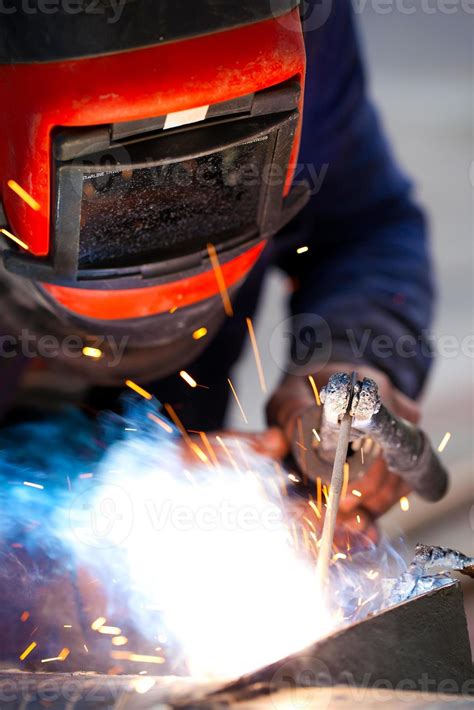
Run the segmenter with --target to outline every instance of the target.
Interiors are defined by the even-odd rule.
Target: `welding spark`
[[[128,643],[128,638],[122,635],[117,635],[119,636],[114,636],[111,640],[112,644],[116,646],[120,646],[125,645]]]
[[[320,436],[316,430],[313,427],[312,432],[314,436],[318,442],[321,442]]]
[[[44,659],[41,660],[41,663],[46,663],[56,661],[61,661],[59,662],[65,661],[70,654],[70,650],[67,648],[63,648],[60,652],[58,656]]]
[[[103,353],[102,352],[99,348],[89,346],[85,346],[82,350],[83,355],[90,358],[95,359],[99,359],[101,358]]]
[[[311,507],[315,514],[318,519],[321,519],[321,515],[320,511],[314,501],[310,500],[309,503],[310,507]]]
[[[191,438],[182,423],[175,411],[173,407],[168,402],[164,406],[169,415],[174,423],[182,434],[183,438],[189,447],[195,454],[201,462],[206,463],[209,461],[206,455],[200,448]]]
[[[23,661],[37,646],[37,643],[33,641],[22,653],[19,657],[19,660]]]
[[[267,388],[262,364],[254,329],[252,321],[250,318],[246,318],[246,321],[248,329],[255,360],[260,383],[261,388],[263,393],[267,393]]]
[[[321,510],[322,512],[322,481],[321,477],[317,477],[316,483],[317,489],[317,506],[320,512]]]
[[[40,204],[25,190],[15,181],[11,179],[7,183],[8,187],[13,191],[35,211],[40,211]]]
[[[323,508],[323,483],[317,480],[314,499],[294,508],[292,499],[284,498],[273,462],[258,455],[243,440],[238,443],[230,437],[211,445],[205,433],[197,431],[193,440],[169,404],[165,409],[175,425],[162,426],[160,411],[139,400],[125,419],[114,419],[118,437],[98,462],[79,460],[70,471],[73,492],[80,494],[76,504],[64,483],[64,467],[58,473],[59,489],[67,514],[54,520],[51,537],[46,540],[50,550],[54,541],[63,558],[86,568],[108,596],[96,613],[107,609],[109,624],[121,620],[124,611],[132,626],[129,642],[117,627],[107,625],[107,617],[90,618],[92,630],[100,634],[115,661],[162,664],[169,662],[171,671],[181,658],[186,673],[210,678],[231,678],[276,661],[313,643],[356,613],[358,597],[364,605],[364,614],[377,610],[377,602],[363,601],[377,589],[380,598],[382,585],[375,585],[368,569],[378,570],[379,557],[371,552],[355,575],[356,551],[348,553],[345,545],[332,551],[336,564],[331,565],[333,588],[341,594],[326,601],[319,596],[315,564],[319,542],[316,532]],[[25,499],[32,498],[26,521],[39,516],[49,499],[56,517],[62,504],[53,496],[51,481],[42,495],[26,495],[21,486],[4,486]],[[118,524],[102,537],[91,555],[90,534],[90,510],[96,511],[106,524],[113,512]],[[133,522],[118,543],[116,537],[127,511],[116,505],[101,511],[103,499],[124,494],[131,503]],[[196,453],[183,462],[183,440]],[[299,476],[281,471],[278,477],[300,483]],[[94,481],[80,480],[81,471],[94,471]],[[150,645],[139,649],[132,640],[143,636]],[[90,490],[90,506],[84,506],[81,490]],[[45,534],[46,524],[38,532],[38,545]],[[96,488],[105,480],[112,490]],[[298,589],[299,604],[294,604],[294,589]],[[124,436],[124,425],[135,430]],[[185,510],[186,520],[176,518]]]
[[[208,243],[207,249],[216,280],[222,300],[225,312],[228,317],[232,317],[234,314],[224,277],[214,245]]]
[[[163,419],[150,412],[147,415],[150,420],[154,422],[164,429],[164,431],[168,433],[168,434],[172,434],[173,430],[171,426]]]
[[[206,336],[208,332],[207,328],[203,327],[201,327],[193,332],[192,336],[194,340],[198,340],[201,339]]]
[[[362,493],[358,490],[357,489],[353,489],[352,491],[352,495],[353,495],[360,498],[361,496],[362,498]]]
[[[137,384],[131,380],[126,380],[125,385],[143,397],[148,400],[150,400],[154,397],[151,394]]]
[[[404,496],[400,499],[399,504],[400,502],[400,507],[403,512],[407,512],[408,511],[410,507],[410,503],[407,497]]]
[[[112,659],[117,660],[125,660],[133,662],[161,664],[165,663],[165,658],[161,656],[156,656],[139,654],[126,651],[111,651],[110,655]]]
[[[343,469],[343,482],[341,494],[341,499],[344,499],[347,495],[349,480],[350,474],[350,470],[349,463],[345,461]]]
[[[102,625],[97,629],[99,633],[108,635],[117,636],[121,635],[121,629],[117,627],[111,626]]]
[[[307,246],[301,246],[303,247],[299,247],[296,251],[297,251],[297,254],[301,254],[305,253],[309,251],[309,247]]]
[[[103,616],[99,616],[98,618],[94,620],[91,624],[91,629],[95,631],[97,631],[106,623],[107,619]]]
[[[321,402],[319,393],[313,376],[311,374],[308,378],[314,394],[317,406],[321,406]]]
[[[24,480],[23,485],[41,490],[44,490],[44,486],[43,485],[27,481],[25,481]]]
[[[196,388],[198,386],[197,383],[191,375],[184,370],[181,370],[179,374],[182,379],[192,388]]]
[[[4,228],[0,228],[0,233],[1,233],[9,239],[17,244],[21,247],[26,250],[29,250],[30,247],[23,241],[19,238]]]
[[[451,437],[451,433],[450,432],[446,432],[437,449],[439,453],[442,453],[446,447]]]
[[[242,406],[235,389],[229,377],[228,379],[228,383],[231,389],[233,395],[239,408],[242,417],[245,423],[248,424],[248,420],[242,407]]]
[[[30,615],[29,611],[23,611],[20,617],[21,622],[25,622],[29,619]]]

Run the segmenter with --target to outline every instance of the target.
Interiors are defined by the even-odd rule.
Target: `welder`
[[[424,215],[413,200],[411,184],[397,166],[369,97],[350,2],[311,1],[301,8],[296,0],[198,0],[190,11],[183,0],[126,2],[111,16],[106,2],[92,12],[80,3],[71,14],[69,4],[55,6],[55,12],[26,12],[14,1],[0,26],[1,160],[1,390],[3,421],[9,422],[74,403],[92,412],[115,406],[128,378],[173,407],[187,430],[222,430],[230,394],[228,378],[247,340],[247,318],[254,316],[266,275],[276,265],[291,281],[290,307],[296,350],[292,347],[284,377],[268,404],[269,430],[253,437],[256,448],[278,459],[287,456],[297,412],[315,402],[309,374],[320,388],[332,372],[353,370],[376,381],[387,408],[413,422],[419,419],[419,399],[432,358],[426,334],[431,318],[433,286]],[[408,492],[407,485],[378,458],[358,483],[364,502],[364,519],[377,518]],[[315,317],[328,333],[322,344],[304,339]],[[342,515],[354,522],[360,500],[353,496],[341,502]],[[202,387],[190,388],[178,374],[185,367]]]

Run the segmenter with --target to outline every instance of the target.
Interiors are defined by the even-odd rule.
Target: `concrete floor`
[[[432,239],[440,290],[435,332],[440,336],[453,335],[461,342],[471,336],[471,353],[474,328],[474,265],[472,193],[474,184],[473,119],[473,94],[472,15],[468,15],[458,6],[456,14],[425,14],[417,0],[405,5],[417,8],[414,14],[402,14],[394,8],[392,14],[378,14],[374,9],[378,4],[368,2],[358,18],[370,72],[372,93],[383,116],[388,134],[402,163],[417,183],[419,198],[427,209],[432,223]],[[409,543],[419,539],[430,543],[457,546],[474,556],[474,357],[461,354],[454,357],[439,357],[424,398],[424,426],[437,444],[447,430],[453,433],[443,457],[452,474],[452,488],[446,500],[435,506],[413,500],[409,513],[396,510],[385,517],[384,524],[391,533],[407,533]],[[281,374],[268,346],[275,326],[285,318],[284,281],[275,273],[269,280],[257,319],[257,335],[270,391]],[[253,357],[249,348],[234,377],[251,428],[261,428],[263,424],[262,408],[265,397],[260,390]],[[243,429],[239,411],[233,408],[229,423]]]

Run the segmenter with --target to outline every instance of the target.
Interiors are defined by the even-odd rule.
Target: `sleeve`
[[[316,313],[328,323],[331,333],[331,360],[370,364],[385,372],[399,389],[412,398],[419,394],[427,374],[432,357],[428,332],[432,315],[433,283],[424,215],[411,198],[411,184],[400,171],[385,140],[377,115],[367,97],[364,74],[350,0],[336,0],[325,22],[315,29],[311,27],[311,11],[305,36],[308,61],[302,136],[297,179],[305,178],[311,186],[311,198],[305,209],[281,235],[277,262],[292,278],[295,288],[291,301],[291,314]],[[298,255],[295,248],[304,245],[310,247],[307,253]]]

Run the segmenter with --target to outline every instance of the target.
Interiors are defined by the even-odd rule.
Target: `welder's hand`
[[[401,478],[388,470],[382,458],[379,458],[362,478],[357,480],[357,490],[363,495],[356,497],[351,492],[341,501],[340,512],[341,522],[350,527],[366,527],[368,532],[372,521],[383,514],[409,492],[409,488]],[[299,415],[310,407],[315,406],[315,422],[321,414],[321,408],[316,406],[315,397],[307,378],[303,376],[288,375],[269,401],[267,408],[267,416],[270,425],[278,427],[284,434],[289,445],[292,440]],[[418,422],[420,416],[418,406],[395,388],[385,374],[367,367],[357,367],[359,378],[370,377],[377,382],[382,402],[394,413],[414,423]],[[347,363],[332,363],[313,376],[319,391],[327,383],[331,375],[338,372],[349,372],[355,367]]]

